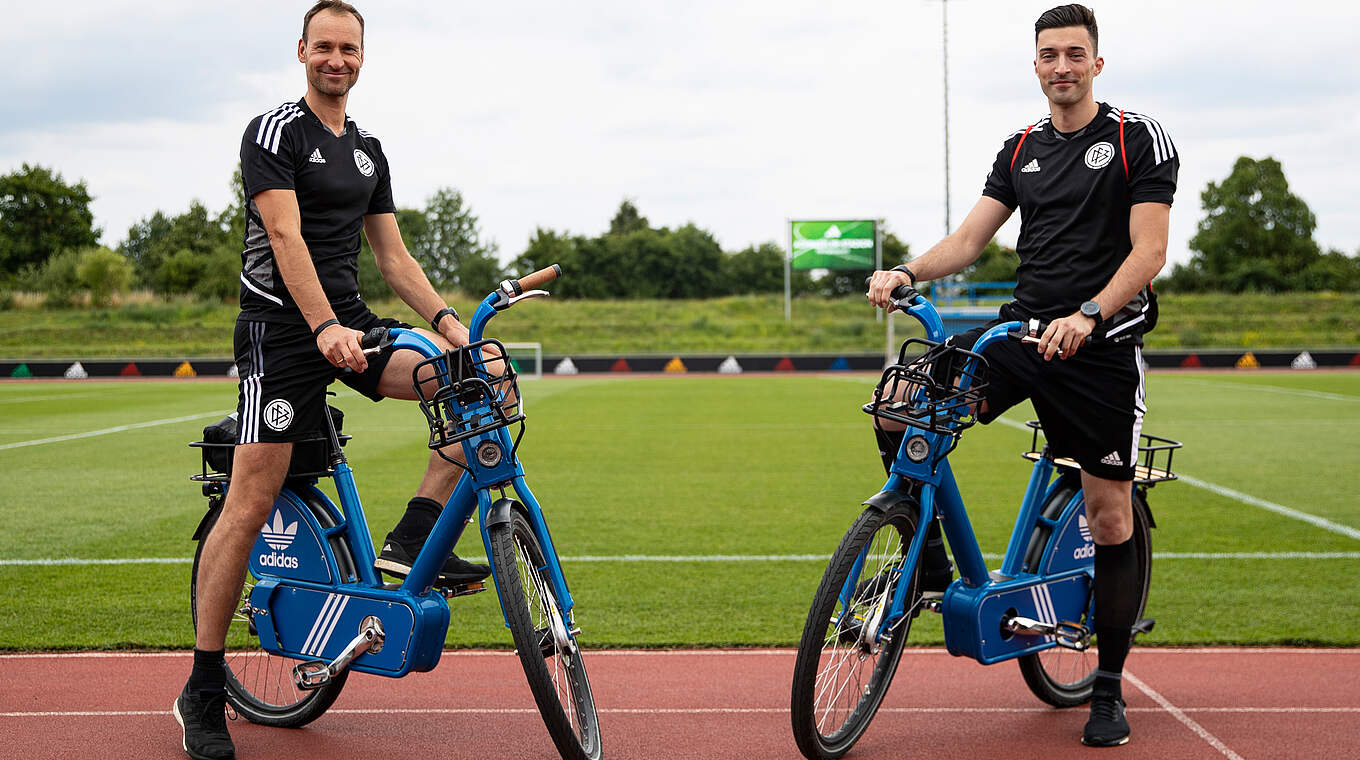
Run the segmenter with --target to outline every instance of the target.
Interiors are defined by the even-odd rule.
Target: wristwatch
[[[905,264],[899,265],[892,268],[892,271],[898,271],[906,274],[910,282],[911,286],[915,286],[917,282],[917,277],[913,271],[908,268]]]
[[[453,307],[445,307],[436,313],[431,320],[431,327],[437,332],[439,332],[439,322],[446,316],[451,316],[456,320],[460,319],[458,313]]]
[[[1080,310],[1081,314],[1094,320],[1094,324],[1093,328],[1099,328],[1103,321],[1100,305],[1094,301],[1090,300],[1081,303]]]

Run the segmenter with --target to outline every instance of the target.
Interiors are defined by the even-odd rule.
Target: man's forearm
[[[307,247],[301,236],[281,235],[270,235],[270,242],[280,274],[291,298],[298,307],[309,327],[314,328],[335,316],[328,299],[321,285]]]
[[[919,281],[938,279],[959,272],[975,261],[980,253],[981,247],[975,247],[956,231],[942,240],[921,256],[910,261],[908,266]]]
[[[1153,244],[1144,244],[1141,248],[1136,246],[1103,289],[1092,299],[1101,306],[1102,316],[1107,318],[1118,312],[1121,308],[1135,297],[1161,270],[1165,261],[1165,246],[1157,246]]]
[[[380,273],[399,298],[411,308],[427,322],[440,310],[445,306],[444,299],[437,293],[419,264],[405,251],[400,254],[378,259]]]

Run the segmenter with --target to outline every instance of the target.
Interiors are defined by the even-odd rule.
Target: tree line
[[[675,228],[653,226],[631,200],[623,200],[605,232],[595,236],[538,228],[522,253],[502,267],[496,243],[485,237],[472,210],[458,189],[441,187],[420,209],[400,208],[396,218],[407,246],[437,288],[475,295],[489,291],[499,280],[557,262],[573,275],[554,286],[557,296],[584,298],[702,298],[728,295],[783,292],[785,248],[773,241],[724,252],[712,233],[691,223]],[[138,287],[166,296],[192,294],[205,299],[230,299],[236,296],[245,223],[244,195],[238,170],[231,180],[233,202],[215,213],[196,200],[177,216],[158,211],[134,224],[115,248],[102,247],[89,207],[92,197],[84,181],[69,183],[50,168],[28,165],[0,177],[0,291],[28,290],[46,294],[47,304],[77,303],[86,292],[93,304],[107,304],[115,293]],[[1241,157],[1222,183],[1210,182],[1201,195],[1204,215],[1190,244],[1192,259],[1163,274],[1157,285],[1171,291],[1274,292],[1297,290],[1360,291],[1360,258],[1321,248],[1312,238],[1317,220],[1305,202],[1290,191],[1279,161]],[[792,293],[837,296],[861,292],[867,271],[835,270],[816,273],[793,271]],[[975,281],[1013,280],[1018,259],[1015,250],[992,241],[960,279]],[[359,273],[361,294],[375,301],[391,295],[364,240]],[[910,260],[910,247],[889,231],[883,238],[884,267]]]

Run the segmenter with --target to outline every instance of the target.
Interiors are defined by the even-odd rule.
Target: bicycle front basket
[[[948,433],[956,436],[977,422],[972,409],[982,399],[988,362],[980,355],[947,343],[940,343],[911,337],[903,345],[896,363],[886,368],[874,392],[873,401],[864,407],[864,411],[877,417],[936,433]],[[907,356],[909,347],[916,344],[925,346],[924,352],[914,357]]]
[[[439,449],[525,419],[520,409],[517,375],[502,343],[493,339],[487,339],[461,347],[418,363],[413,371],[413,381],[420,404],[430,428],[429,449]]]

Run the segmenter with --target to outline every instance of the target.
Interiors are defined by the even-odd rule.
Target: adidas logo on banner
[[[1037,159],[1031,159],[1020,171],[1023,173],[1032,173],[1041,171]]]
[[[1117,451],[1113,451],[1100,460],[1102,464],[1105,464],[1115,466],[1123,466],[1122,459]]]
[[[309,161],[313,163],[323,164],[327,163],[325,159],[317,147],[310,156]]]

